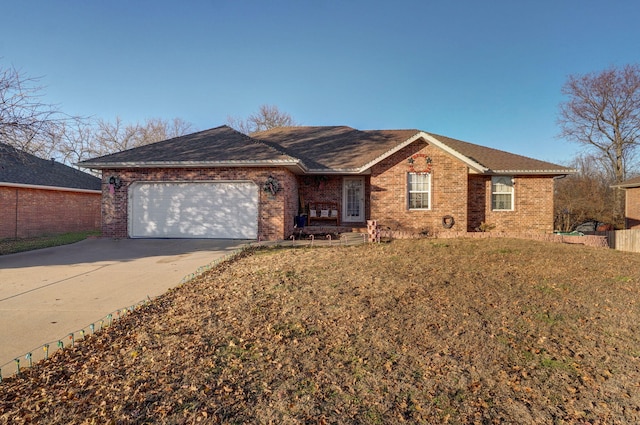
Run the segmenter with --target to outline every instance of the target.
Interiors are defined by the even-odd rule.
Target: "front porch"
[[[344,225],[340,226],[330,225],[310,225],[312,226],[296,227],[294,233],[289,237],[294,245],[297,241],[310,243],[312,245],[316,243],[323,244],[357,245],[368,242],[370,238],[366,226],[362,225]]]
[[[295,239],[306,238],[312,235],[316,238],[321,237],[325,237],[330,234],[334,238],[346,233],[359,233],[363,234],[367,233],[367,226],[364,224],[354,224],[350,223],[337,226],[335,225],[326,225],[322,224],[318,225],[307,225],[303,227],[296,227],[294,230]]]

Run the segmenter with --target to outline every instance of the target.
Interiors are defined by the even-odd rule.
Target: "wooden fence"
[[[597,232],[598,235],[606,235],[609,247],[621,251],[640,252],[640,229],[630,229],[628,230],[621,230],[602,232]]]

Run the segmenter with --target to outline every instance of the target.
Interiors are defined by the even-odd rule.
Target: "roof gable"
[[[0,142],[0,185],[25,186],[37,186],[54,188],[99,191],[101,187],[101,179],[56,161],[42,159],[6,144]]]
[[[329,127],[295,127],[277,128],[253,134],[251,136],[272,146],[278,146],[291,155],[301,159],[311,171],[361,171],[363,167],[381,157],[395,147],[401,144],[419,131],[415,130],[377,130],[363,131],[344,126],[333,126]]]

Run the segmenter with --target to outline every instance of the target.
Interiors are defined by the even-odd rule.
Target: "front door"
[[[343,213],[342,222],[364,222],[364,177],[345,177],[343,181]]]

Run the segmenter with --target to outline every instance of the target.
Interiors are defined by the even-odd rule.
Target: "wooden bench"
[[[340,215],[337,202],[309,202],[307,210],[307,224],[310,225],[313,220],[326,221],[335,221],[337,227],[340,223]]]

